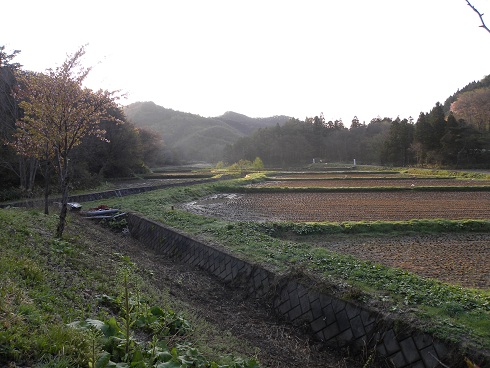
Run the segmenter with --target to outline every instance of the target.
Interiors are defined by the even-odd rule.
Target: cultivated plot
[[[214,195],[185,205],[186,210],[197,213],[226,219],[244,221],[282,221],[305,222],[336,222],[359,221],[403,221],[415,219],[490,219],[490,192],[409,192],[364,192],[342,193],[252,193]]]

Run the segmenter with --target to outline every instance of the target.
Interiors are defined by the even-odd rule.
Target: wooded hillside
[[[273,125],[284,123],[290,118],[285,116],[277,116],[266,118],[252,118],[233,112],[228,112],[218,117],[203,117],[199,115],[177,111],[160,106],[152,102],[136,102],[125,107],[124,111],[128,119],[137,127],[148,129],[158,133],[163,137],[167,151],[167,157],[171,157],[175,162],[188,161],[202,161],[217,162],[221,160],[224,146],[235,143],[239,138],[249,135],[257,129]]]

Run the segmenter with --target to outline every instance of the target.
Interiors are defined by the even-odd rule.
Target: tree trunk
[[[28,158],[21,156],[19,159],[19,170],[20,188],[26,191],[27,193],[32,194],[33,188],[34,190],[35,179],[38,167],[38,160],[35,158]]]
[[[19,171],[20,187],[22,190],[26,190],[27,188],[27,184],[26,171],[25,167],[26,167],[25,161],[27,160],[24,157],[20,156],[19,159]]]
[[[29,173],[28,177],[27,188],[28,192],[32,192],[34,188],[35,180],[36,175],[38,166],[38,160],[35,158],[30,158],[27,160]]]
[[[48,201],[50,189],[50,164],[49,160],[47,161],[46,162],[45,173],[44,177],[45,177],[44,199],[44,212],[47,216],[49,213],[49,203]]]
[[[62,238],[63,233],[66,222],[67,211],[68,191],[68,178],[67,174],[62,176],[61,187],[62,194],[61,207],[60,215],[59,217],[59,221],[56,232],[56,238]]]
[[[58,151],[57,156],[57,160],[59,173],[60,183],[60,187],[62,195],[61,204],[61,210],[60,212],[59,221],[56,232],[56,238],[61,238],[63,234],[66,221],[67,212],[68,190],[69,179],[68,170],[68,162],[67,155],[61,155]]]

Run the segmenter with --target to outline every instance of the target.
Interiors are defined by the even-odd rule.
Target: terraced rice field
[[[346,177],[351,178],[403,178],[401,179],[410,178],[428,178],[399,173],[375,172],[349,171],[331,171],[329,172],[283,172],[273,176],[273,178],[284,179],[324,179],[337,178],[342,179]]]
[[[185,205],[186,209],[192,212],[228,219],[246,221],[340,222],[353,221],[399,221],[415,219],[490,219],[490,192],[370,192],[334,193],[255,193],[216,195],[199,200]]]
[[[222,218],[227,220],[248,221],[338,222],[355,221],[399,221],[417,219],[479,219],[490,220],[490,192],[401,191],[397,192],[379,192],[321,193],[292,192],[270,193],[219,194],[186,204],[184,208],[195,213]],[[408,270],[424,277],[436,278],[446,282],[468,287],[490,289],[490,275],[487,269],[490,262],[490,234],[449,234],[378,237],[345,237],[319,236],[306,239],[300,237],[298,241],[307,241],[334,251],[353,255],[357,257]],[[364,187],[412,186],[472,186],[490,185],[490,181],[442,179],[394,179],[395,176],[352,180],[342,178],[332,179],[332,174],[327,174],[328,180],[317,180],[319,175],[303,175],[294,180],[267,181],[253,186],[306,187],[340,187],[345,186]]]
[[[486,271],[490,260],[490,234],[482,234],[468,233],[456,234],[423,234],[382,237],[340,236],[330,236],[326,237],[318,236],[308,237],[307,241],[319,247],[325,247],[335,252],[352,255],[360,259],[373,261],[389,266],[408,270],[424,277],[435,278],[445,282],[460,285],[465,287],[486,289],[490,289],[490,272]],[[298,241],[305,241],[304,237],[298,236]]]
[[[347,178],[337,178],[333,177],[325,178],[297,179],[289,178],[291,179],[277,178],[279,180],[271,180],[256,184],[251,185],[251,187],[289,187],[293,188],[304,187],[320,187],[324,188],[341,187],[431,187],[454,186],[468,187],[481,186],[490,186],[490,180],[467,180],[439,179],[429,178],[425,179],[419,178],[386,178],[360,177],[354,178],[350,176]]]

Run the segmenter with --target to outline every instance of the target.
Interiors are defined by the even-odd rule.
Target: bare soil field
[[[341,179],[348,178],[387,178],[385,179],[394,178],[406,178],[410,177],[417,178],[422,178],[415,176],[407,176],[407,174],[396,173],[376,172],[370,172],[354,171],[350,172],[344,171],[335,172],[333,171],[329,172],[288,172],[278,173],[270,178],[287,179],[322,179],[337,178]]]
[[[321,180],[307,179],[281,180],[267,181],[260,183],[250,185],[250,187],[323,187],[327,188],[334,187],[415,187],[456,186],[465,186],[469,187],[476,186],[490,186],[490,180],[463,180],[441,179],[423,179],[417,178],[413,179],[409,178],[403,179],[375,178],[366,178],[350,180],[347,178],[336,178],[338,179]]]
[[[421,234],[406,236],[375,237],[371,236],[306,236],[287,237],[291,240],[313,243],[317,246],[324,247],[339,253],[352,255],[360,259],[372,261],[392,267],[404,269],[424,277],[434,278],[449,283],[471,288],[490,289],[490,274],[487,269],[490,261],[490,234],[459,234]]]
[[[399,221],[415,219],[490,219],[490,192],[358,192],[354,193],[255,193],[214,195],[183,205],[185,209],[195,213],[242,221],[274,221],[319,222],[374,221],[380,220],[391,221]]]
[[[420,179],[424,180],[426,179],[445,180],[443,179],[452,180],[452,178],[444,178],[440,176],[424,176],[410,175],[398,173],[375,172],[349,171],[331,171],[327,172],[282,172],[269,178],[278,178],[283,180],[294,179],[303,179],[307,180],[312,179],[353,179],[351,178],[360,179],[358,178],[367,179],[371,178],[382,179]]]
[[[240,221],[290,221],[301,222],[328,221],[332,222],[385,220],[390,221],[417,219],[490,219],[490,192],[377,192],[375,193],[271,193],[225,194],[216,195],[183,205],[185,209],[198,214]],[[310,242],[337,252],[349,254],[364,259],[407,270],[425,277],[435,278],[442,281],[467,287],[486,289],[490,288],[490,274],[487,267],[490,262],[490,234],[441,234],[386,237],[333,236],[323,237],[315,236],[292,239],[304,242]]]

